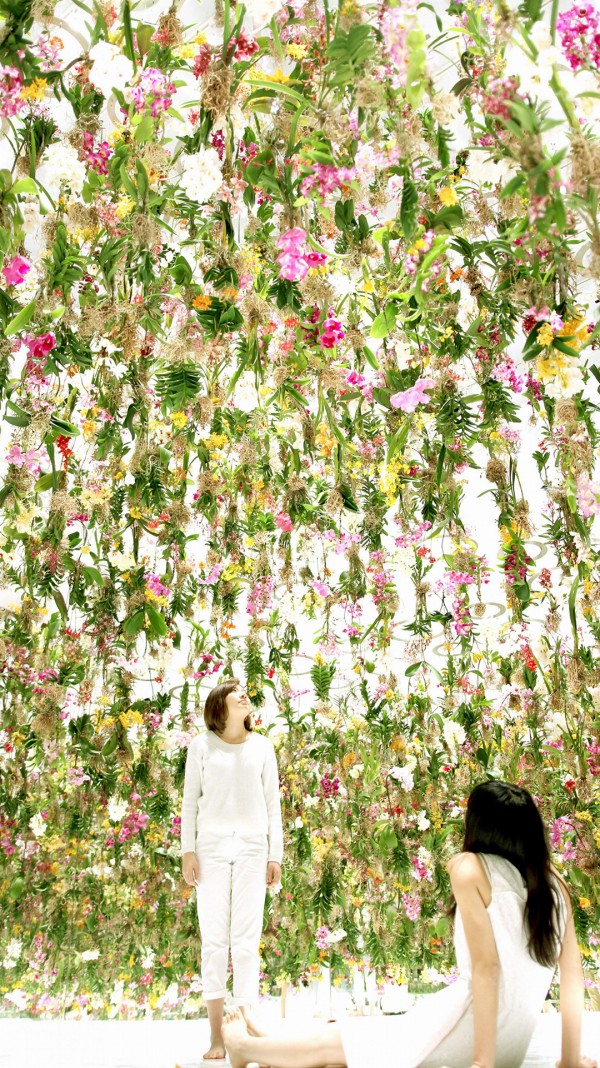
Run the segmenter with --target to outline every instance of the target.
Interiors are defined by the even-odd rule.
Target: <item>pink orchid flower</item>
[[[430,377],[426,377],[417,379],[414,385],[403,391],[398,392],[390,397],[390,404],[395,408],[400,409],[406,413],[410,413],[414,412],[418,405],[424,403],[428,403],[431,399],[424,391],[435,388],[435,380]]]
[[[23,282],[26,275],[30,270],[32,266],[31,261],[20,255],[15,255],[10,262],[5,263],[2,269],[3,274],[7,285],[17,285]]]

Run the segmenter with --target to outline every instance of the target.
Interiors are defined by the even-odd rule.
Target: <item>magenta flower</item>
[[[320,345],[325,348],[332,348],[336,346],[341,339],[345,336],[345,332],[342,328],[341,322],[331,317],[325,319],[322,325],[322,332],[319,336],[318,340]]]
[[[585,4],[573,4],[571,8],[561,13],[558,17],[556,25],[563,49],[572,69],[576,71],[587,64],[597,69],[600,67],[600,13],[591,3]]]
[[[28,335],[24,339],[29,349],[30,356],[35,359],[39,359],[48,355],[56,345],[55,335],[51,332],[45,334],[36,336]]]
[[[414,385],[403,391],[398,392],[390,397],[390,404],[395,408],[400,409],[406,413],[410,413],[414,412],[418,405],[424,403],[428,403],[431,398],[424,392],[435,387],[435,380],[430,377],[424,377],[417,380]]]
[[[30,270],[32,266],[31,261],[20,255],[15,255],[10,262],[6,263],[2,269],[3,274],[7,285],[18,285],[23,281],[26,275]]]
[[[0,65],[0,116],[11,117],[16,114],[26,106],[26,102],[21,96],[21,91],[23,87],[23,75],[16,67]]]

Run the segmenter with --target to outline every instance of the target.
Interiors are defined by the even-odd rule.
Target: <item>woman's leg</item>
[[[233,861],[231,900],[231,955],[233,970],[233,1000],[235,1005],[248,1004],[255,1005],[258,1000],[260,965],[259,947],[262,932],[266,884],[267,858],[266,848],[244,848]]]
[[[197,888],[197,904],[201,941],[201,968],[203,987],[203,997],[207,1007],[210,1030],[210,1046],[203,1056],[207,1060],[224,1058],[225,1052],[222,1030],[223,1007],[226,990],[229,944],[231,884],[231,863],[220,857],[199,853],[199,882]]]
[[[274,1068],[325,1068],[325,1066],[345,1066],[345,1057],[339,1030],[336,1025],[328,1025],[315,1035],[301,1035],[289,1038],[250,1036],[240,1012],[235,1012],[228,1015],[223,1026],[223,1033],[232,1068],[243,1068],[252,1061],[270,1065]]]

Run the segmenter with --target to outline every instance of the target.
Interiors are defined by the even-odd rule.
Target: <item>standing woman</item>
[[[182,873],[187,885],[196,885],[201,942],[201,968],[204,1000],[207,1006],[212,1042],[204,1056],[207,1061],[225,1059],[222,1029],[223,1013],[230,949],[233,969],[233,1001],[236,1006],[255,1004],[258,997],[260,960],[259,953],[266,888],[280,881],[283,843],[278,770],[272,741],[252,731],[249,699],[238,680],[231,677],[213,688],[206,699],[204,713],[207,732],[192,739],[187,753],[181,823]]]
[[[544,825],[531,795],[523,788],[497,781],[478,784],[468,799],[463,852],[454,856],[448,866],[456,908],[454,940],[459,976],[451,986],[424,998],[402,1017],[349,1017],[314,1034],[290,1038],[261,1035],[245,1008],[230,1014],[223,1030],[232,1068],[243,1068],[251,1062],[261,1061],[277,1068],[321,1068],[328,1065],[362,1068],[376,1062],[384,1068],[518,1068],[522,1064],[557,965],[560,973],[561,1050],[557,1068],[596,1068],[596,1061],[581,1054],[581,1027],[584,988],[582,968],[568,892],[562,880],[552,871]]]

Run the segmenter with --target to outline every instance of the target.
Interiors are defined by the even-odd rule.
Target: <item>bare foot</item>
[[[222,1037],[219,1039],[215,1039],[211,1038],[211,1044],[209,1050],[203,1054],[203,1058],[205,1061],[214,1060],[224,1060],[226,1055],[224,1043]]]
[[[239,1010],[245,1022],[249,1034],[253,1037],[266,1037],[266,1032],[259,1029],[255,1022],[250,1009],[249,1006],[241,1005]]]
[[[231,1012],[226,1015],[223,1026],[224,1043],[230,1059],[231,1068],[245,1068],[250,1061],[247,1052],[247,1042],[249,1035],[245,1021],[240,1012],[236,1010]]]

